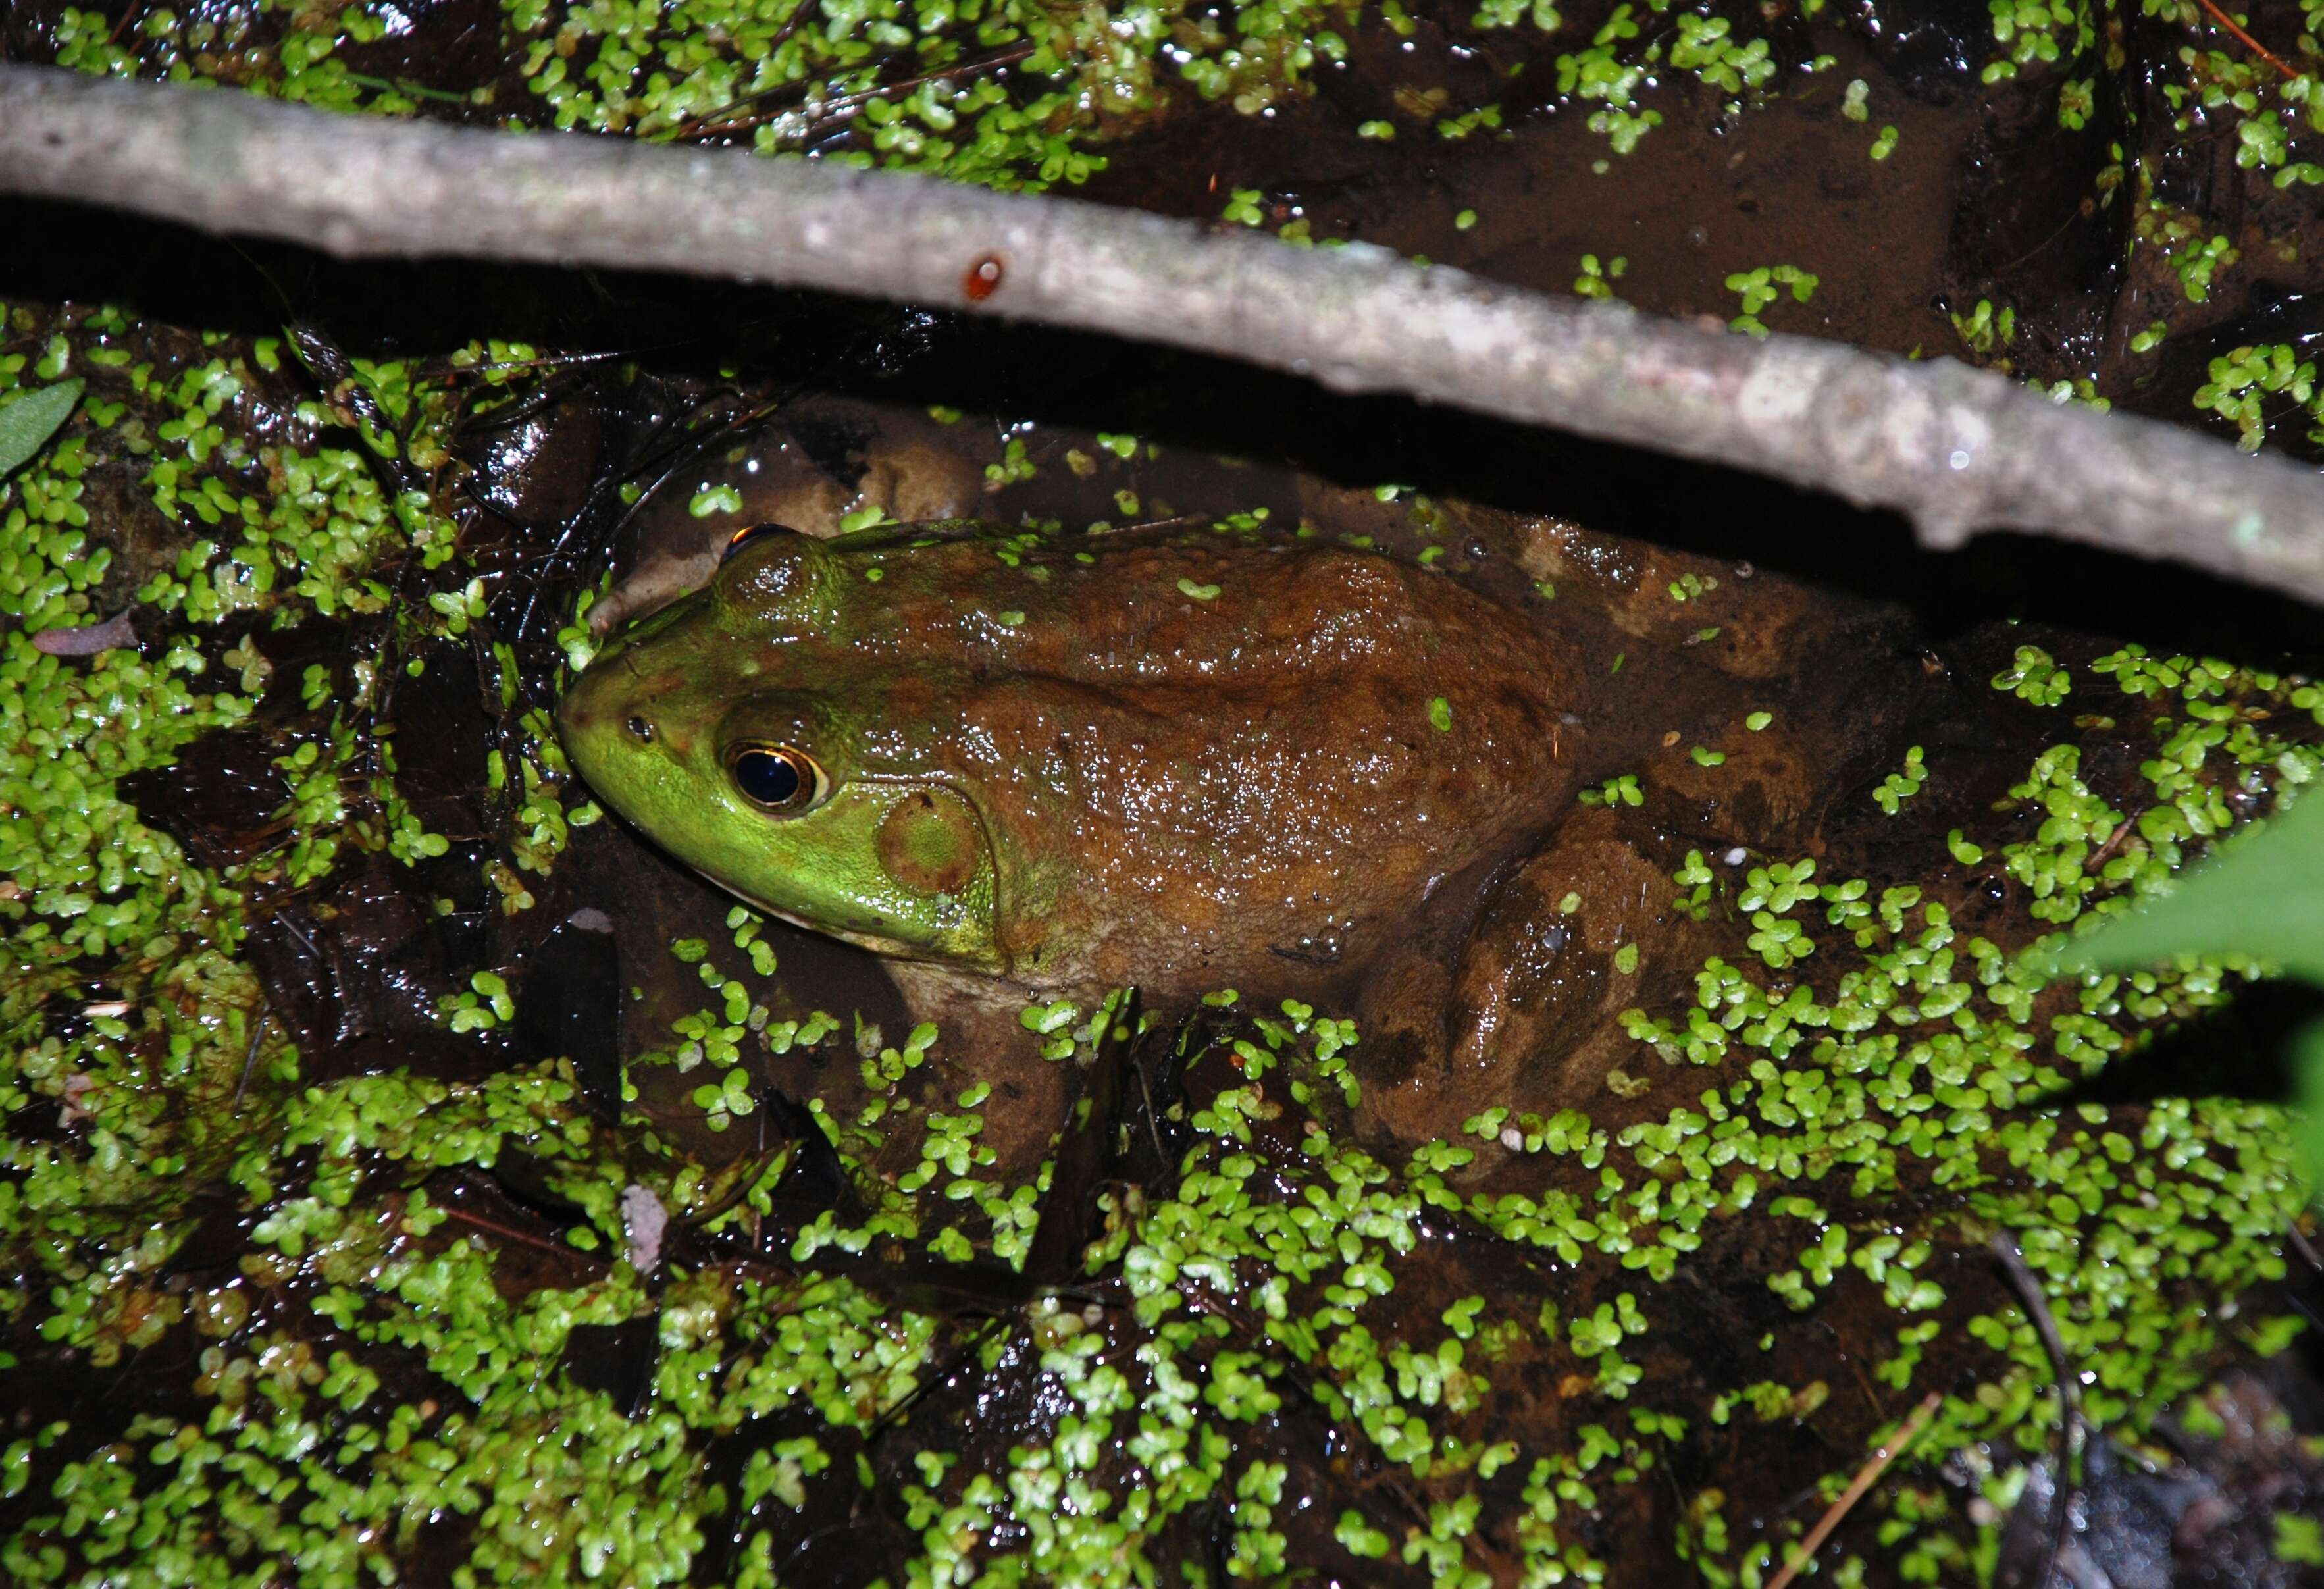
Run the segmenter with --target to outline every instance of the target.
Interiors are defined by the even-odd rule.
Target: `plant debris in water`
[[[2296,1359],[2306,1190],[2280,1104],[2142,1086],[2146,1066],[2200,1070],[2248,962],[2057,976],[2044,940],[2116,913],[2316,776],[2324,686],[2265,660],[1990,624],[1932,649],[1978,703],[1895,724],[1894,752],[1814,854],[1679,842],[1666,902],[1732,941],[1647,978],[1603,1106],[1545,1117],[1480,1097],[1460,1132],[1391,1151],[1351,1124],[1363,1034],[1327,1003],[1028,1009],[1025,1034],[1087,1091],[1078,1124],[1011,1118],[861,957],[716,899],[600,816],[547,726],[641,496],[678,493],[700,519],[738,513],[751,481],[715,462],[779,406],[790,458],[835,517],[872,523],[898,500],[872,438],[896,411],[798,395],[838,363],[907,388],[951,332],[925,317],[878,333],[825,312],[733,334],[773,375],[564,360],[490,336],[425,341],[196,332],[118,309],[9,304],[0,360],[0,1251],[26,1284],[0,1295],[0,1578],[32,1584],[1277,1582],[1764,1584],[1923,1397],[1937,1409],[1814,1557],[1840,1583],[2040,1580],[2064,1472],[2094,1517],[2162,1508],[2208,1556],[2285,1583],[2324,1554]],[[2276,6],[2224,30],[2201,5],[1322,8],[445,4],[11,11],[8,51],[86,70],[217,81],[338,108],[727,143],[1092,193],[1323,244],[1358,236],[1527,284],[1972,361],[2306,457],[2324,448],[2317,359],[2319,12]],[[1243,533],[1297,522],[1305,498],[1277,476],[1175,452],[1173,413],[1261,431],[1265,393],[1154,402],[1039,345],[928,402],[1109,416],[1093,431],[939,411],[997,516],[1041,533],[1190,513]],[[1441,559],[1448,505],[1387,483],[1342,532]],[[1749,619],[1708,559],[1673,560],[1668,604],[1694,645]],[[1664,497],[1586,473],[1579,503],[1673,534]],[[1662,823],[1674,795],[1619,772],[1584,798]],[[1692,757],[1710,778],[1781,715],[1758,710]],[[1989,1254],[2014,1240],[2059,1336]],[[667,311],[597,344],[700,337]],[[2098,1522],[2054,1547],[2119,1568]],[[2136,1484],[2160,1441],[2188,1466]]]
[[[1985,697],[2037,753],[1983,790],[1943,748],[1919,749],[1849,819],[1906,845],[1877,876],[1811,857],[1688,853],[1668,884],[1674,908],[1735,925],[1684,995],[1625,1017],[1637,1057],[1596,1117],[1480,1107],[1459,1137],[1384,1152],[1351,1128],[1361,1033],[1325,1010],[1217,995],[1187,1024],[1123,1004],[1028,1010],[1026,1039],[1089,1079],[1091,1110],[1028,1162],[986,1092],[949,1079],[943,1036],[803,961],[812,942],[665,873],[576,786],[540,713],[576,653],[623,495],[727,411],[687,383],[559,383],[529,347],[476,345],[432,360],[351,360],[327,390],[280,344],[14,305],[3,365],[19,393],[87,379],[70,421],[6,486],[6,1056],[0,1239],[29,1283],[5,1304],[5,1569],[14,1582],[505,1581],[601,1576],[641,1582],[1275,1581],[1307,1566],[1375,1582],[1632,1581],[1683,1559],[1708,1583],[1764,1580],[1868,1451],[1930,1390],[1939,1412],[1823,1557],[1844,1577],[1954,1582],[2001,1547],[2006,1509],[2057,1439],[2056,1374],[2026,1308],[1982,1252],[2008,1232],[2045,1293],[2094,1425],[2137,1439],[2228,1362],[2279,1353],[2294,1334],[2283,1243],[2305,1200],[2278,1106],[2228,1099],[2109,1099],[2092,1084],[2150,1031],[2224,1003],[2242,962],[2049,981],[2024,948],[2151,892],[2197,846],[2316,775],[2321,695],[2306,679],[2129,646],[1964,641]],[[558,1013],[612,954],[646,1040],[616,1054]],[[1143,448],[1084,439],[1071,489],[1158,494]],[[127,606],[134,642],[68,658],[36,642]],[[589,488],[538,469],[542,449],[584,428],[598,437]],[[1383,487],[1379,522],[1435,523],[1435,503]],[[1670,610],[1690,614],[1721,594],[1699,571],[1671,580]],[[1026,450],[1007,429],[988,432],[995,480]]]

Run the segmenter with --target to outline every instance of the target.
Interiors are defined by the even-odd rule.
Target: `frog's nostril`
[[[625,727],[630,734],[642,743],[650,743],[653,737],[653,727],[650,721],[640,716],[632,715],[626,721]]]

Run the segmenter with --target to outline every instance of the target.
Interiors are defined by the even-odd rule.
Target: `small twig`
[[[406,79],[385,79],[347,72],[343,80],[382,92],[397,92],[456,106],[465,106],[470,102],[466,95],[427,87]]]
[[[1012,1317],[996,1317],[985,1320],[959,1343],[934,1373],[916,1377],[913,1384],[863,1427],[862,1439],[867,1448],[895,1425],[936,1385],[945,1382],[963,1368],[1001,1327],[1014,1327],[1019,1321]]]
[[[287,912],[278,909],[272,918],[318,961],[325,957],[316,943],[290,919]]]
[[[125,8],[121,17],[109,32],[106,41],[107,45],[117,45],[121,36],[134,25],[143,19],[150,8],[149,5],[142,1]]]
[[[663,141],[674,143],[691,143],[697,141],[733,135],[806,108],[811,102],[807,94],[815,85],[810,81],[797,80],[777,85],[728,103],[715,110],[693,117],[673,128]],[[795,92],[798,97],[771,111],[762,111],[731,121],[724,119],[776,97]]]
[[[271,1005],[262,1000],[257,1019],[254,1024],[241,1076],[234,1094],[230,1110],[238,1111],[255,1067],[266,1026],[271,1017]]]
[[[708,123],[800,85],[797,80],[774,85],[733,99],[719,107],[687,118],[668,134],[671,141],[685,141],[700,135]],[[807,0],[795,0],[791,14],[767,42],[761,59],[772,62],[802,22],[817,9]]]
[[[693,117],[673,128],[661,142],[682,143],[733,135],[798,111],[811,108],[818,115],[830,104],[853,97],[846,93],[825,101],[812,100],[813,90],[824,84],[820,79],[802,78],[762,89]],[[735,113],[786,94],[794,97],[771,112],[763,111],[729,121]],[[877,72],[899,58],[890,54],[855,69]],[[877,94],[887,86],[875,84],[871,92]]]
[[[2061,1333],[2039,1280],[2025,1262],[2015,1236],[2006,1230],[1996,1233],[1988,1243],[2021,1298],[2052,1362],[2061,1399],[2061,1411],[2078,1423],[2081,1417],[2078,1386]]]
[[[1023,44],[987,57],[891,82],[882,82],[819,101],[803,97],[800,103],[732,121],[703,124],[676,135],[672,142],[734,135],[798,113],[809,118],[801,137],[810,136],[819,126],[849,113],[881,95],[905,91],[940,79],[973,78],[987,71],[1017,63],[1031,56],[1034,47]]]
[[[2060,1435],[2054,1450],[2044,1552],[2032,1583],[2038,1587],[2048,1584],[2064,1547],[2075,1493],[2079,1490],[2085,1429],[2077,1381],[2059,1328],[2040,1282],[2025,1261],[2015,1234],[2006,1230],[1996,1232],[1987,1244],[2005,1269],[2051,1359],[2061,1403]]]
[[[1933,1390],[1925,1396],[1890,1439],[1875,1448],[1845,1492],[1834,1501],[1768,1584],[1766,1589],[1784,1589],[1814,1556],[1846,1515],[1898,1457],[1912,1446],[1942,1403],[1942,1393]]]
[[[2262,44],[2235,21],[2213,0],[2198,0],[2211,18],[2250,50],[2274,67],[2288,79],[2296,79],[2304,75],[2289,65]]]
[[[321,112],[246,95],[96,79],[57,69],[0,65],[0,189],[128,209],[223,233],[275,236],[344,256],[478,258],[665,271],[880,298],[1139,339],[1294,373],[1339,393],[1388,392],[1748,471],[1910,516],[1924,545],[1950,550],[1979,529],[2011,528],[2165,559],[2324,601],[2324,503],[2312,471],[2158,420],[2057,403],[2003,376],[1942,359],[1914,362],[1797,336],[1753,340],[1682,320],[1514,288],[1363,245],[1307,251],[1258,235],[1043,195],[1003,192],[909,174],[575,134],[523,134]]]
[[[787,1140],[761,1153],[748,1171],[739,1178],[734,1186],[708,1208],[671,1221],[673,1225],[684,1229],[706,1226],[727,1212],[755,1189],[777,1159],[791,1143]]]
[[[548,554],[552,559],[576,560],[567,549],[574,537],[590,526],[613,493],[658,469],[632,503],[614,518],[614,533],[691,458],[700,457],[720,442],[775,414],[796,395],[796,389],[729,417],[706,434],[679,434],[616,476],[604,477],[591,485],[584,503],[562,523]],[[530,634],[534,614],[551,582],[535,580],[514,628],[519,641]],[[707,407],[706,403],[678,423],[680,430]]]
[[[1133,1056],[1130,1061],[1131,1072],[1138,1081],[1144,1114],[1157,1158],[1157,1162],[1165,1174],[1171,1169],[1171,1159],[1161,1137],[1154,1102],[1143,1065]],[[2293,1234],[2296,1240],[2299,1234],[2295,1226]]]
[[[2132,831],[2134,820],[2126,818],[2083,864],[2082,870],[2086,874],[2096,875]]]
[[[436,1207],[447,1217],[508,1240],[563,1259],[588,1259],[591,1255],[580,1252],[567,1245],[552,1242],[521,1230],[495,1222],[456,1206],[436,1204]]]

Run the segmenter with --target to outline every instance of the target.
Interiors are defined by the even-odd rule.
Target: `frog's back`
[[[1021,967],[1052,965],[1059,975],[1139,976],[1177,965],[1223,979],[1257,973],[1253,956],[1359,956],[1397,930],[1396,915],[1443,878],[1494,854],[1570,805],[1576,780],[1560,756],[1559,716],[1572,683],[1555,650],[1528,621],[1443,575],[1379,553],[1327,543],[1154,533],[1056,540],[955,538],[899,551],[844,550],[882,577],[862,587],[875,611],[847,628],[854,661],[890,680],[890,724],[912,725],[884,744],[900,770],[937,767],[974,790],[1001,861],[1001,891],[1020,927],[1010,957]]]

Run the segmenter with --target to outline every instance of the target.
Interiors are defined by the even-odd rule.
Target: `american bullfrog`
[[[1371,1115],[1400,1133],[1437,1132],[1526,1081],[1529,1105],[1596,1095],[1625,1045],[1615,1016],[1640,998],[1640,952],[1667,975],[1692,975],[1698,924],[1671,908],[1674,855],[1749,821],[1754,845],[1799,823],[1804,757],[1784,724],[1748,732],[1746,712],[1770,695],[1758,639],[1699,647],[1707,600],[1681,611],[1660,570],[1536,522],[1498,586],[1368,545],[1181,527],[1047,537],[959,521],[816,539],[772,524],[740,532],[710,582],[610,642],[565,696],[558,720],[575,766],[606,802],[674,856],[766,911],[891,956],[907,998],[951,1020],[1136,983],[1152,1007],[1230,986],[1254,999],[1340,992],[1360,1009]],[[1617,776],[1628,771],[1657,789],[1663,831],[1638,832]],[[1787,607],[1764,578],[1758,635],[1782,633]],[[1552,600],[1551,570],[1597,592]]]

